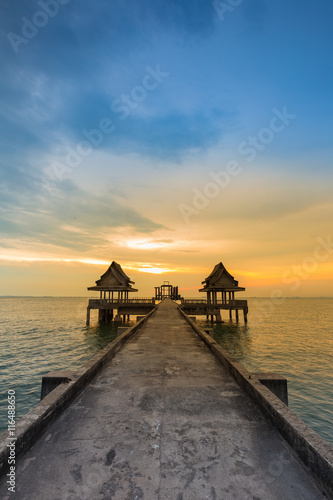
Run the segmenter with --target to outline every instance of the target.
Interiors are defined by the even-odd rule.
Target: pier
[[[243,500],[252,499],[271,500],[292,499],[315,500],[331,498],[333,491],[333,448],[310,429],[270,391],[217,346],[215,342],[197,328],[175,302],[165,299],[137,325],[123,334],[76,375],[70,376],[44,399],[26,418],[26,431],[21,425],[22,456],[16,470],[17,482],[15,498],[22,500],[91,499],[144,500]],[[4,478],[0,488],[0,497],[5,500],[10,498]],[[49,426],[42,429],[52,412],[60,416]],[[29,450],[25,450],[29,436],[32,441],[38,439]],[[86,377],[86,387],[79,381]]]

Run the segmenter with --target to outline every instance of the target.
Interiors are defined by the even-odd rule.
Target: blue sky
[[[167,270],[192,287],[219,259],[241,276],[256,293],[267,293],[272,282],[280,283],[283,271],[304,260],[313,250],[317,238],[329,235],[332,216],[331,186],[332,176],[333,68],[332,57],[333,35],[331,26],[333,4],[325,0],[316,5],[309,1],[244,0],[239,2],[210,2],[199,0],[87,2],[74,0],[26,1],[4,1],[1,6],[0,159],[1,178],[0,229],[2,234],[0,246],[1,262],[24,281],[28,292],[32,275],[25,270],[40,263],[72,261],[73,281],[80,273],[80,265],[89,267],[93,278],[104,264],[114,259],[136,272],[145,288],[143,269]],[[239,163],[239,174],[232,176],[228,185],[199,210],[193,204],[194,190],[202,191],[210,180],[209,173],[223,171],[230,160]],[[331,268],[328,262],[321,264],[311,278],[321,280],[326,294],[331,292]],[[5,278],[0,294],[17,293]],[[280,131],[270,129],[275,116],[288,116],[278,122]],[[250,140],[256,145],[251,155],[243,153]],[[52,271],[36,294],[45,293]],[[304,281],[304,294],[311,294],[310,280]],[[189,218],[184,218],[183,203],[192,211]],[[81,283],[68,293],[80,295]],[[312,292],[319,293],[318,282]],[[251,271],[258,281],[251,281]]]

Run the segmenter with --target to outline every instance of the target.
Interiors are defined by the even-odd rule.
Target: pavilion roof
[[[200,292],[213,291],[243,291],[246,289],[238,286],[238,282],[226,269],[224,265],[220,262],[221,263],[216,264],[210,275],[201,283],[205,286],[199,290]]]
[[[96,285],[88,288],[88,290],[92,290],[119,291],[130,291],[134,292],[139,291],[131,286],[134,282],[127,276],[119,264],[113,261],[105,273],[96,281]]]

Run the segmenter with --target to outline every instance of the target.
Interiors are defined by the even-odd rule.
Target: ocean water
[[[303,299],[293,298],[275,302],[268,299],[249,299],[248,325],[244,325],[241,313],[239,323],[230,320],[226,311],[223,316],[224,323],[214,326],[214,339],[250,371],[266,371],[279,373],[288,379],[289,407],[326,440],[333,445],[333,299]],[[7,390],[16,390],[17,417],[23,416],[40,400],[41,380],[43,375],[50,371],[62,369],[75,369],[115,338],[117,329],[109,324],[97,324],[97,315],[92,315],[91,327],[85,326],[87,298],[65,298],[1,297],[0,302],[0,433],[7,428]],[[211,325],[198,316],[198,324],[204,326]]]

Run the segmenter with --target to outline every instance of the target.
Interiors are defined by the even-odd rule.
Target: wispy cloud
[[[141,215],[137,211],[120,204],[115,198],[112,193],[106,192],[99,194],[85,191],[70,180],[59,182],[53,182],[51,192],[39,179],[35,179],[30,175],[19,170],[12,172],[11,178],[7,177],[7,184],[2,193],[2,201],[0,209],[1,227],[7,241],[21,238],[32,242],[51,245],[83,252],[98,246],[104,246],[108,244],[108,238],[114,228],[121,227],[129,227],[139,233],[151,233],[163,226]]]

